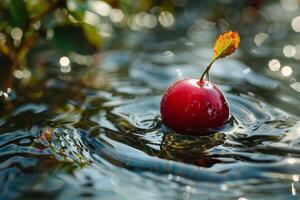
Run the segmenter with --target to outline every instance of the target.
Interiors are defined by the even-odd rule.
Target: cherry
[[[175,83],[167,90],[162,99],[161,104],[161,115],[163,123],[167,126],[178,132],[188,134],[195,134],[204,135],[213,132],[214,129],[220,127],[229,120],[229,108],[228,103],[224,95],[217,86],[209,81],[202,81],[195,79],[183,79]]]
[[[216,85],[209,81],[209,71],[212,65],[217,59],[226,57],[234,52],[238,47],[240,42],[240,38],[238,33],[234,31],[229,31],[219,35],[214,46],[214,53],[212,59],[201,76],[200,80],[194,79],[184,79],[176,82],[167,90],[162,99],[161,104],[161,115],[163,123],[170,128],[181,133],[192,134],[205,135],[213,132],[227,122],[229,118],[229,108],[228,103],[224,95]]]

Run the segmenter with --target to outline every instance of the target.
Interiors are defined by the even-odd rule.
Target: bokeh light
[[[111,20],[112,21],[116,23],[120,22],[122,21],[124,17],[124,12],[123,14],[122,10],[118,9],[112,9],[109,14],[109,16]]]
[[[292,21],[291,24],[291,25],[294,31],[299,32],[300,32],[300,16],[295,17]]]
[[[134,23],[139,27],[144,27],[143,18],[148,14],[145,12],[140,12],[134,16]]]
[[[144,26],[148,28],[152,28],[156,27],[157,23],[157,19],[155,15],[149,14],[148,14],[144,16],[143,21]]]
[[[61,66],[60,67],[60,71],[63,73],[69,73],[71,71],[70,60],[68,57],[64,56],[60,58],[59,62]]]
[[[283,52],[284,56],[289,57],[294,57],[296,54],[296,50],[295,46],[291,45],[287,45],[283,48]]]
[[[280,61],[276,59],[273,59],[269,61],[268,66],[271,71],[278,71],[279,70],[281,66]]]
[[[65,57],[61,57],[59,60],[60,65],[63,66],[68,66],[70,63],[70,61],[68,57],[64,56]]]
[[[293,71],[291,67],[289,66],[284,66],[281,70],[282,75],[287,77],[292,75]]]
[[[269,37],[269,35],[265,33],[259,33],[255,35],[254,39],[254,43],[258,46],[259,46],[266,41]]]
[[[159,18],[158,18],[161,25],[165,27],[170,27],[174,24],[175,20],[175,19],[172,13],[167,11],[164,11],[159,14]]]
[[[93,10],[94,11],[102,16],[108,16],[110,13],[111,9],[112,9],[110,5],[103,1],[89,1],[90,5],[90,6]]]
[[[23,70],[14,70],[13,74],[15,78],[20,79],[25,79],[30,78],[31,74],[31,72],[25,69]]]
[[[11,37],[16,40],[20,40],[22,38],[23,34],[23,32],[21,28],[17,27],[16,27],[14,28],[10,31],[10,33]]]

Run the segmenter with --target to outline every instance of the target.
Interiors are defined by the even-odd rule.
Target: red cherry
[[[218,128],[226,123],[229,118],[229,108],[228,103],[224,95],[217,86],[209,81],[200,81],[196,79],[184,79],[174,83],[166,92],[163,97],[161,103],[161,115],[163,123],[170,128],[181,133],[188,134],[204,135],[212,132],[212,130]]]

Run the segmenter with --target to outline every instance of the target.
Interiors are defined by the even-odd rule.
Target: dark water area
[[[74,70],[68,75],[61,75],[58,70],[50,73],[57,75],[49,77],[45,84],[15,91],[8,94],[8,109],[1,112],[0,125],[0,191],[1,199],[124,199],[138,200],[167,199],[235,199],[239,200],[262,199],[299,199],[300,181],[300,108],[299,94],[300,90],[299,61],[299,34],[291,28],[291,20],[300,13],[295,11],[283,16],[281,12],[286,12],[280,3],[269,2],[261,10],[254,22],[243,23],[233,18],[230,24],[241,33],[241,47],[236,54],[215,63],[211,72],[211,78],[222,90],[229,101],[231,113],[230,121],[219,131],[213,135],[201,137],[182,135],[167,128],[161,122],[159,108],[161,97],[168,86],[174,81],[187,77],[198,78],[212,55],[212,45],[218,32],[213,22],[203,17],[205,8],[190,9],[178,14],[175,28],[167,30],[156,29],[150,32],[119,31],[110,40],[102,52],[97,68],[90,69],[92,77],[84,87],[76,81],[76,77],[81,76],[83,72]],[[291,50],[281,51],[288,44],[298,52],[292,59],[289,55]],[[233,8],[232,13],[239,14],[238,8]]]

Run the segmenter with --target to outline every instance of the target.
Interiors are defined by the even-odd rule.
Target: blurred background
[[[297,199],[299,189],[300,143],[299,103],[300,81],[300,0],[253,0],[245,1],[223,0],[209,1],[183,0],[2,0],[0,5],[0,196],[4,199],[64,199],[189,199]],[[211,79],[220,86],[230,103],[231,119],[220,131],[210,136],[200,137],[184,136],[170,130],[161,123],[159,109],[160,100],[164,91],[172,82],[187,77],[198,78],[212,57],[214,40],[220,33],[233,29],[241,34],[241,46],[235,54],[217,61],[211,71]]]

